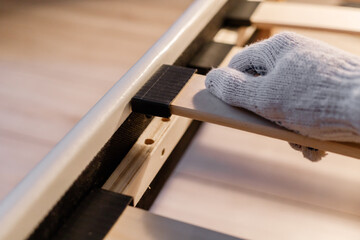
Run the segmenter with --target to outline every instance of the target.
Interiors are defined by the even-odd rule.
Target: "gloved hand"
[[[206,86],[211,93],[230,105],[245,108],[288,129],[309,137],[324,140],[360,142],[360,58],[347,53],[321,42],[304,37],[294,33],[284,32],[261,42],[256,43],[245,48],[233,57],[228,67],[210,70],[206,78]],[[323,151],[292,144],[294,148],[303,151],[304,156],[314,161],[318,160],[324,155]]]

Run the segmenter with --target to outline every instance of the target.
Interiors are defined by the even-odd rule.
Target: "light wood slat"
[[[149,212],[133,207],[127,207],[114,225],[104,239],[107,240],[129,239],[134,240],[160,240],[164,239],[181,240],[185,239],[210,240],[236,240],[237,238],[227,235],[189,224],[167,218],[153,214]]]
[[[251,132],[279,139],[286,140],[286,141],[316,148],[341,154],[357,158],[360,158],[360,145],[352,143],[343,143],[317,140],[300,135],[285,129],[255,114],[244,109],[233,107],[223,102],[208,92],[205,88],[205,76],[195,74],[189,81],[174,100],[171,104],[171,112],[176,115],[182,116],[198,120],[217,124]]]
[[[237,43],[238,39],[238,29],[236,28],[221,28],[214,37],[213,40],[214,42],[230,44],[234,45]]]
[[[319,31],[308,29],[296,29],[280,27],[270,29],[270,35],[274,35],[286,31],[292,31],[310,38],[316,39],[327,43],[333,46],[341,49],[350,53],[360,56],[360,35],[356,35],[347,33],[338,33],[323,31]]]
[[[260,28],[285,27],[300,28],[321,30],[339,32],[343,32],[355,34],[360,34],[360,9],[354,8],[334,6],[316,5],[299,3],[277,2],[267,2],[267,1],[259,4],[252,16],[251,16],[250,21],[255,25]]]

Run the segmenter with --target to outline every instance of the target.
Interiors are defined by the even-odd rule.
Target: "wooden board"
[[[170,239],[177,240],[189,239],[206,240],[236,240],[237,238],[227,235],[189,224],[167,218],[136,208],[131,207],[127,207],[114,225],[104,239],[109,240],[127,239],[136,240],[166,240]]]
[[[319,31],[308,29],[296,29],[280,27],[275,27],[270,30],[270,35],[274,35],[280,33],[284,31],[292,31],[310,38],[316,39],[324,42],[348,52],[356,55],[360,56],[360,35],[358,35],[347,33],[338,33],[323,31]]]
[[[343,143],[317,140],[300,135],[290,131],[275,124],[255,114],[244,109],[230,106],[214,96],[205,89],[205,76],[195,74],[185,86],[171,104],[171,112],[176,115],[182,116],[198,120],[222,125],[259,134],[303,145],[337,153],[357,158],[360,158],[360,145],[352,143]]]
[[[251,17],[250,20],[253,24],[260,28],[285,27],[300,28],[321,30],[339,32],[343,32],[355,34],[360,34],[360,9],[345,7],[297,3],[279,2],[261,2]]]

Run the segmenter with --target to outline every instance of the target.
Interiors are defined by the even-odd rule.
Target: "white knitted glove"
[[[245,108],[286,128],[306,136],[318,139],[339,141],[360,142],[360,58],[354,56],[323,43],[292,33],[284,32],[266,40],[249,46],[233,57],[228,67],[215,69],[209,72],[206,78],[206,86],[210,92],[225,102],[231,105]],[[319,160],[325,153],[321,151],[292,144],[293,147],[303,151],[304,156],[314,161]]]

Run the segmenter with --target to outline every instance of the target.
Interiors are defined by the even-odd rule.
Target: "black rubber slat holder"
[[[234,45],[222,43],[214,42],[210,42],[206,44],[205,44],[190,62],[188,66],[192,68],[196,68],[197,69],[197,73],[206,75],[213,67],[218,67],[220,64],[224,59],[228,53],[234,46]]]
[[[96,189],[91,192],[81,203],[73,213],[66,223],[60,229],[57,235],[52,239],[57,240],[71,239],[82,240],[99,240],[104,238],[124,210],[132,201],[131,197],[101,189]]]
[[[167,118],[171,116],[170,105],[173,100],[191,77],[196,71],[195,69],[187,68],[178,66],[168,65],[162,65],[154,74],[149,80],[138,92],[131,100],[132,111],[155,116],[163,117]]]
[[[254,1],[233,0],[232,1],[231,3],[232,5],[225,18],[225,25],[232,26],[247,26],[251,25],[250,19],[252,15],[258,6],[260,2]]]

